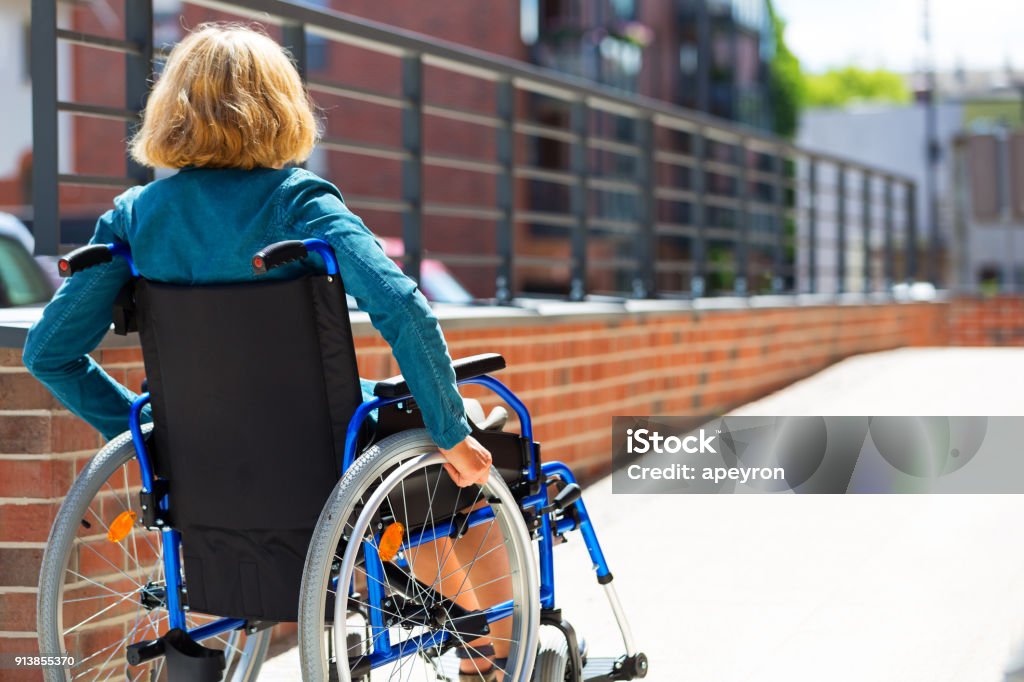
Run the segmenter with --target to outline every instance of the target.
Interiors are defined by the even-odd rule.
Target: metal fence
[[[762,132],[540,68],[334,12],[278,0],[194,0],[184,5],[194,19],[229,18],[258,21],[289,49],[325,119],[325,136],[309,166],[340,185],[350,206],[379,234],[400,240],[402,268],[417,280],[428,262],[440,263],[466,284],[475,297],[506,303],[519,296],[545,294],[581,300],[589,296],[688,297],[722,294],[877,291],[916,277],[919,251],[914,206],[915,185],[910,179],[847,160],[806,150]],[[80,31],[53,0],[32,0],[32,31],[34,228],[40,253],[57,253],[70,245],[60,229],[68,187],[113,193],[152,179],[152,172],[120,156],[123,173],[96,172],[81,149],[95,142],[67,119],[106,119],[121,145],[136,124],[153,74],[159,71],[167,46],[154,44],[153,0],[125,0],[120,16],[122,36]],[[69,67],[65,46],[89,53],[100,51],[122,61],[122,72],[87,72]],[[91,79],[120,78],[124,74],[123,102],[94,103],[86,97]],[[69,93],[61,80],[81,80]],[[71,145],[61,135],[78,137]]]

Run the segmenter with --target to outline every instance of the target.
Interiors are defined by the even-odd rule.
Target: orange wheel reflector
[[[137,518],[137,514],[132,511],[124,511],[116,517],[109,527],[107,535],[108,541],[115,543],[119,542],[129,535]]]
[[[378,551],[379,557],[385,561],[390,561],[394,559],[402,545],[404,534],[404,528],[401,523],[395,522],[387,527],[382,534]]]

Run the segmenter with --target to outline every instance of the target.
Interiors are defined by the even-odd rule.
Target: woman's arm
[[[368,313],[374,326],[390,345],[401,370],[423,415],[425,424],[436,444],[443,449],[455,448],[470,432],[461,398],[457,390],[450,357],[436,317],[417,287],[385,254],[376,239],[359,218],[346,207],[339,192],[333,185],[306,171],[296,171],[284,208],[290,220],[289,232],[325,239],[335,250],[346,289],[358,302],[360,309]]]
[[[23,361],[27,369],[50,390],[69,410],[89,423],[109,439],[127,430],[130,407],[136,395],[113,379],[87,354],[96,348],[108,331],[112,322],[112,307],[117,294],[131,277],[130,269],[123,259],[115,258],[112,262],[84,270],[65,281],[29,332],[23,352]],[[107,243],[124,241],[121,206],[107,212],[98,220],[95,233],[89,243]],[[119,204],[125,194],[114,201]]]

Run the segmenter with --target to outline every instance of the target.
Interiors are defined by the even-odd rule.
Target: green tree
[[[902,76],[893,72],[882,69],[867,70],[852,66],[829,69],[823,74],[807,74],[804,80],[804,102],[807,106],[836,108],[859,102],[908,103],[911,99],[911,94]]]
[[[775,132],[780,135],[789,138],[795,134],[803,98],[804,80],[799,60],[790,50],[785,40],[786,23],[777,13],[771,0],[767,4],[773,28],[775,47],[774,55],[770,63],[770,79],[769,84],[773,113],[773,124]]]

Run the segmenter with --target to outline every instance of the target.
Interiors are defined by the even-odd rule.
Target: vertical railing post
[[[863,238],[862,249],[864,262],[863,263],[863,291],[866,295],[872,291],[872,255],[871,244],[872,206],[872,176],[865,169],[862,173],[862,222]]]
[[[891,177],[885,176],[884,181],[884,272],[883,280],[886,293],[890,291],[895,280],[894,271],[894,214],[893,191],[893,182]]]
[[[736,213],[737,217],[736,266],[736,276],[734,284],[735,293],[742,296],[748,294],[748,283],[747,278],[749,266],[749,249],[751,214],[749,204],[748,169],[748,146],[745,138],[741,138],[738,144],[738,152],[737,165],[738,173],[736,177],[738,208]]]
[[[511,78],[502,78],[496,85],[496,114],[499,121],[496,130],[496,147],[499,170],[496,176],[496,193],[498,216],[496,225],[497,229],[497,248],[499,259],[495,285],[495,296],[498,304],[508,304],[515,295],[514,272],[514,122],[515,115],[514,104],[515,89]]]
[[[282,28],[282,44],[288,49],[292,56],[301,79],[305,83],[308,77],[308,48],[305,25],[301,23],[285,23]],[[301,167],[305,167],[305,162],[297,164]]]
[[[570,300],[579,301],[585,299],[587,288],[587,242],[589,227],[588,205],[589,201],[588,183],[589,167],[588,160],[589,108],[585,98],[579,97],[571,103],[570,125],[575,138],[571,150],[571,172],[576,176],[571,192],[570,209],[575,219],[571,236]]]
[[[30,46],[31,58],[33,138],[32,181],[33,228],[36,255],[57,255],[60,249],[59,168],[58,124],[57,3],[52,0],[33,0],[31,5]]]
[[[656,217],[656,205],[655,190],[657,185],[654,151],[655,124],[652,116],[640,114],[634,121],[636,127],[635,142],[641,152],[636,159],[636,178],[639,191],[637,198],[639,205],[637,225],[639,229],[635,247],[636,266],[633,284],[633,295],[637,298],[649,298],[654,296],[656,285],[655,273],[656,269],[655,227]]]
[[[136,54],[130,53],[126,54],[125,68],[126,82],[126,108],[141,113],[144,109],[149,90],[152,73],[153,39],[153,13],[152,0],[135,0],[125,3],[125,39],[136,45],[140,51]],[[144,184],[153,180],[153,170],[135,162],[128,154],[127,163],[127,175],[139,184]],[[136,120],[126,123],[126,133],[129,140],[133,137],[141,120]]]
[[[404,272],[418,283],[420,279],[423,249],[422,230],[423,204],[423,70],[422,57],[418,52],[402,56],[402,93],[405,103],[402,112],[402,141],[405,154],[402,164],[402,198],[406,208],[403,213],[402,228],[404,247]]]
[[[693,271],[691,277],[691,297],[698,298],[704,296],[706,288],[706,262],[707,258],[706,207],[705,199],[706,187],[705,162],[706,152],[706,139],[703,127],[698,127],[691,133],[692,147],[692,154],[694,161],[692,172],[692,186],[694,198],[692,208],[692,221],[696,231],[692,246]]]
[[[282,44],[291,54],[301,78],[305,82],[308,77],[308,61],[307,38],[304,24],[298,23],[287,23],[282,26]]]
[[[771,286],[773,294],[780,294],[784,288],[784,262],[786,222],[786,180],[785,176],[786,168],[784,147],[776,148],[773,160],[773,167],[775,175],[774,191],[774,221],[776,232],[773,247],[773,274]]]
[[[907,282],[913,282],[917,277],[918,260],[916,187],[915,183],[908,180],[905,184],[906,204],[905,215],[906,227],[906,257],[905,278]]]
[[[809,166],[808,177],[808,267],[808,291],[813,294],[817,292],[817,208],[818,204],[817,189],[817,159],[813,156],[808,159]]]
[[[847,218],[846,213],[846,167],[840,163],[837,167],[837,285],[836,293],[841,294],[846,291],[847,240],[846,229]]]

